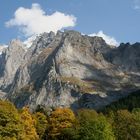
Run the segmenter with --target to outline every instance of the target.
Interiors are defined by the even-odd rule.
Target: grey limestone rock
[[[31,109],[35,109],[39,105],[43,105],[46,107],[70,107],[73,109],[77,109],[83,107],[90,108],[99,109],[105,106],[118,99],[127,96],[131,92],[136,90],[140,88],[140,53],[140,44],[138,43],[132,45],[128,44],[122,44],[118,47],[108,45],[102,38],[98,37],[90,37],[86,35],[82,35],[78,32],[74,31],[68,31],[62,32],[58,31],[56,35],[52,32],[48,33],[44,33],[37,37],[36,38],[31,46],[28,50],[24,50],[24,46],[21,42],[17,40],[11,42],[8,48],[2,53],[2,57],[0,59],[1,66],[0,69],[0,90],[7,93],[3,96],[14,102],[16,106],[20,108],[25,105],[29,105]]]
[[[8,92],[11,84],[12,84],[13,81],[17,70],[24,61],[24,54],[25,52],[23,43],[19,40],[15,39],[17,40],[12,40],[9,44],[7,48],[5,49],[4,50],[1,55],[0,60],[0,85],[1,89]]]

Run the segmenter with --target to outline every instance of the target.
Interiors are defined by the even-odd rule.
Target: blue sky
[[[33,25],[35,29],[39,28],[38,24],[40,24],[39,20],[42,19],[41,21],[45,21],[46,25],[40,25],[41,29],[46,29],[46,31],[50,30],[56,26],[55,30],[60,29],[67,26],[67,29],[71,29],[79,31],[85,34],[90,34],[97,33],[102,31],[106,34],[110,36],[115,38],[119,42],[130,42],[132,43],[140,41],[140,0],[3,0],[0,5],[0,44],[9,42],[12,38],[19,38],[23,40],[32,35],[28,34],[30,29],[29,27]],[[23,11],[19,12],[24,19],[19,22],[15,16],[14,18],[14,14],[21,6],[25,8],[21,10],[31,9],[33,3],[38,3],[39,8],[44,12],[43,18],[35,17],[36,24],[29,24],[30,20],[27,21],[26,16],[22,15]],[[35,31],[32,27],[31,33],[33,34],[40,30],[39,29]],[[58,19],[53,20],[52,17],[55,18],[54,13],[57,15]],[[47,19],[45,17],[45,15],[51,16]],[[8,23],[8,27],[4,24],[7,22]],[[47,29],[42,27],[47,25]],[[51,20],[48,20],[52,18],[52,22],[48,22]],[[61,24],[60,25],[56,25],[57,22]],[[11,18],[14,20],[10,23]],[[26,19],[26,25],[24,22]],[[25,29],[24,27],[29,26]]]

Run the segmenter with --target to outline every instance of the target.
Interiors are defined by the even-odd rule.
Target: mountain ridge
[[[47,107],[70,107],[74,109],[83,108],[90,108],[99,109],[105,106],[118,99],[128,95],[131,91],[135,91],[140,88],[140,83],[139,85],[140,77],[140,56],[139,52],[140,48],[140,44],[136,43],[132,45],[128,44],[122,44],[118,47],[108,45],[101,37],[92,37],[85,35],[81,35],[81,33],[74,31],[66,31],[62,32],[58,31],[56,35],[52,32],[48,33],[44,33],[36,38],[33,42],[31,47],[26,50],[19,48],[24,48],[24,44],[11,44],[16,52],[8,52],[9,46],[6,51],[2,53],[2,57],[0,59],[0,63],[1,67],[0,72],[0,90],[7,93],[3,98],[8,99],[15,103],[16,106],[20,108],[26,105],[29,105],[31,109],[35,109],[37,105],[43,105]],[[11,60],[17,60],[16,62]]]

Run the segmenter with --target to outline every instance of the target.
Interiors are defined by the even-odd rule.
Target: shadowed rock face
[[[136,90],[140,88],[140,44],[138,43],[132,45],[128,44],[122,44],[117,48],[113,46],[108,45],[102,38],[98,37],[90,37],[85,35],[81,35],[79,32],[73,31],[69,31],[61,32],[59,31],[56,35],[52,32],[43,34],[37,37],[33,42],[32,46],[26,51],[24,49],[24,45],[20,42],[16,40],[10,43],[9,47],[2,53],[2,57],[0,59],[1,66],[0,69],[0,88],[1,92],[6,92],[7,94],[2,94],[3,98],[7,98],[16,104],[17,107],[22,107],[25,105],[29,105],[31,109],[35,109],[37,105],[43,105],[47,107],[70,107],[73,109],[77,109],[83,107],[90,108],[99,109],[122,97],[126,96],[131,92]]]

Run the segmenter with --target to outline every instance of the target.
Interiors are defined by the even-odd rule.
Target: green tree
[[[113,125],[116,138],[116,139],[121,140],[139,140],[140,138],[140,118],[139,120],[140,114],[138,115],[139,114],[135,112],[135,114],[130,113],[128,110],[119,110],[118,112],[117,110],[117,114],[116,112],[114,116],[114,121]]]
[[[43,113],[38,112],[33,115],[33,116],[36,121],[36,126],[35,124],[37,134],[38,134],[40,139],[45,139],[45,135],[47,135],[45,133],[48,127],[48,123],[47,118]]]
[[[110,124],[104,115],[100,114],[99,115],[96,111],[92,110],[80,110],[78,113],[78,118],[80,125],[79,131],[80,139],[83,140],[113,140],[115,139],[112,128]]]
[[[79,133],[79,128],[75,123],[74,126],[70,128],[66,128],[62,130],[60,135],[58,136],[58,140],[81,140],[81,137]]]

